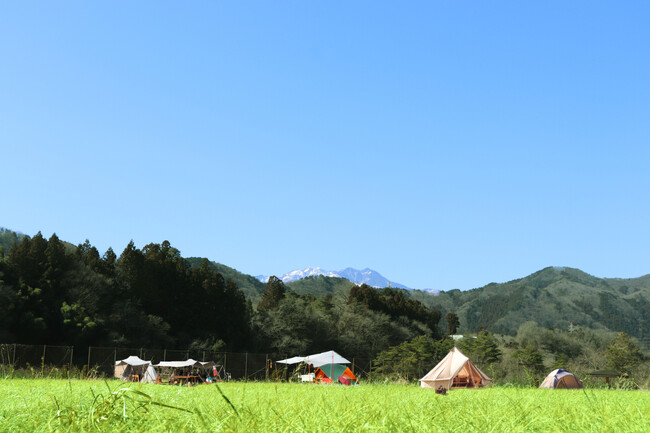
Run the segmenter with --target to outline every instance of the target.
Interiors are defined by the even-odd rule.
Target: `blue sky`
[[[280,2],[39,2],[0,2],[0,164],[3,179],[0,225],[32,235],[39,231],[77,244],[88,238],[103,253],[110,245],[119,255],[131,238],[139,246],[168,239],[185,256],[204,256],[250,274],[279,274],[312,265],[330,269],[371,267],[394,281],[416,288],[465,289],[518,278],[550,265],[575,267],[600,277],[636,277],[650,273],[650,173],[650,2]]]

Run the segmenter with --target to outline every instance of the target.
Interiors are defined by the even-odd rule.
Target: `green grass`
[[[597,390],[548,390],[496,387],[479,390],[454,390],[445,396],[411,385],[363,385],[356,387],[263,383],[232,383],[191,387],[127,384],[121,382],[48,380],[0,380],[0,431],[7,432],[300,432],[650,432],[650,393],[641,391]]]

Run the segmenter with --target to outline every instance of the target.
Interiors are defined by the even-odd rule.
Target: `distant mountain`
[[[295,270],[283,275],[276,276],[284,282],[291,282],[311,276],[316,276],[320,275],[328,277],[343,278],[357,284],[365,284],[377,288],[391,287],[401,289],[410,289],[399,283],[390,281],[379,273],[368,268],[362,270],[358,270],[353,268],[346,268],[340,271],[331,271],[325,270],[319,267],[308,267],[301,270]],[[270,276],[255,276],[262,282],[267,282]]]
[[[540,326],[566,330],[571,322],[578,326],[596,329],[608,329],[614,331],[623,331],[638,338],[650,349],[650,275],[629,279],[596,278],[578,269],[566,267],[547,267],[526,277],[503,283],[491,283],[483,287],[467,291],[454,290],[441,292],[437,295],[416,290],[406,292],[409,296],[424,303],[428,307],[440,310],[444,315],[451,311],[458,315],[462,333],[476,331],[481,327],[496,333],[514,335],[520,325],[528,321],[536,321]]]

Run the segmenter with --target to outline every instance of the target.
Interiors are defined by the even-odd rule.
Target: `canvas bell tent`
[[[430,388],[437,389],[442,386],[444,389],[459,388],[471,388],[483,386],[489,384],[491,380],[466,357],[458,348],[454,347],[439,363],[420,380],[422,388]]]
[[[326,383],[338,382],[345,385],[358,384],[358,380],[357,379],[349,368],[340,364],[326,364],[317,368],[315,372],[315,381]]]
[[[136,356],[129,356],[127,359],[116,361],[114,374],[115,378],[119,378],[123,381],[133,381],[147,383],[156,382],[157,374],[150,361],[145,361]]]
[[[548,374],[548,375],[545,379],[540,386],[540,388],[559,389],[569,389],[582,388],[581,384],[577,377],[571,373],[565,370],[561,369],[557,369]]]

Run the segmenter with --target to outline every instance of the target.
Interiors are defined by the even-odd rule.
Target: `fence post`
[[[89,345],[88,350],[88,354],[87,369],[90,370],[91,351],[92,346],[91,348]]]
[[[117,357],[116,354],[116,347],[114,347],[114,366],[117,360],[116,357]]]
[[[268,354],[265,355],[265,356],[266,380],[267,382],[269,378],[269,361]]]
[[[369,381],[372,377],[372,359],[370,359],[369,366]]]
[[[140,356],[138,356],[142,359],[143,354],[143,350],[144,349],[140,348]]]
[[[73,362],[74,346],[71,346],[70,360],[69,369],[71,371],[73,366]]]
[[[16,355],[16,344],[14,344],[13,357],[12,367],[15,369]]]
[[[202,361],[206,361],[205,352],[204,350],[202,354],[203,355],[202,360]]]
[[[227,369],[227,352],[225,352],[224,355],[224,363],[223,365],[224,375],[226,375]]]
[[[43,353],[41,361],[41,375],[44,375],[45,357],[46,355],[46,345],[43,345]]]
[[[163,359],[164,361],[168,360],[166,358],[166,349],[164,349],[163,352]]]
[[[247,379],[247,366],[248,354],[246,351],[245,356],[245,380],[247,381],[248,377]]]
[[[355,358],[353,356],[352,367],[352,372],[354,373],[355,362]]]

